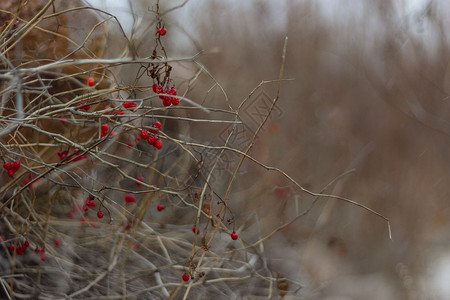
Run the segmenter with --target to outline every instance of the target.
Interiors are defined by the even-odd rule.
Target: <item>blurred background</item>
[[[189,32],[192,42],[174,39],[171,49],[186,55],[202,49],[215,52],[205,54],[200,60],[223,87],[235,108],[263,80],[276,80],[279,74],[284,37],[288,37],[284,78],[295,79],[283,82],[277,112],[269,121],[252,154],[264,164],[282,169],[306,188],[318,192],[339,175],[349,170],[355,170],[334,183],[326,192],[347,197],[373,209],[390,219],[392,227],[392,241],[384,220],[360,208],[338,200],[319,199],[308,214],[268,240],[265,245],[271,270],[300,282],[304,286],[299,293],[301,299],[448,299],[450,295],[450,270],[449,145],[450,138],[449,107],[450,76],[449,59],[449,3],[445,1],[292,1],[211,1],[189,1],[173,15],[169,26],[181,32]],[[248,161],[245,166],[252,176],[241,176],[232,206],[235,212],[242,212],[241,223],[249,213],[257,213],[263,236],[294,217],[297,204],[301,210],[309,208],[314,198],[303,193],[277,173],[268,171]],[[267,83],[260,88],[272,100],[276,95],[277,83]],[[193,91],[193,100],[210,87],[206,84]],[[208,95],[223,101],[223,95]]]

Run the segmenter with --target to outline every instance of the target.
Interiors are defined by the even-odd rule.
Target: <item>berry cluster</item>
[[[149,130],[143,129],[141,130],[140,134],[140,138],[138,137],[136,138],[137,142],[141,137],[143,140],[147,140],[148,144],[152,145],[159,150],[163,147],[162,142],[159,138],[158,139],[157,132],[162,129],[162,126],[160,122],[155,122],[153,126]]]
[[[89,210],[89,208],[95,208],[97,204],[95,200],[94,196],[90,195],[85,201],[85,203],[83,207],[83,211],[85,211],[85,212]]]
[[[37,254],[35,255],[40,255],[41,260],[44,261],[46,260],[46,255],[45,251],[46,252],[44,248],[39,249],[38,247],[33,251]]]
[[[6,171],[7,169],[8,175],[11,179],[14,175],[19,169],[21,165],[20,161],[15,161],[11,163],[5,163],[3,166],[3,167]]]
[[[16,248],[15,246],[11,244],[9,247],[10,251],[12,252],[16,252],[16,254],[21,256],[25,253],[29,246],[29,242],[27,241],[25,241],[22,245]]]
[[[178,97],[172,97],[177,95],[177,90],[174,88],[166,88],[165,91],[161,85],[153,84],[152,88],[155,93],[160,95],[159,98],[163,100],[163,105],[166,106],[174,105],[175,106],[179,105],[180,101]]]

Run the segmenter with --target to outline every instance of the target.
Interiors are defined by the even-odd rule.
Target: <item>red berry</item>
[[[57,239],[55,241],[54,239],[54,244],[56,248],[59,248],[61,245],[61,240]]]
[[[29,246],[30,245],[28,241],[25,241],[25,244],[24,242],[23,246],[26,250]]]
[[[182,277],[183,281],[188,282],[190,279],[191,278],[189,274],[188,273],[184,273]]]
[[[149,135],[148,131],[144,129],[142,129],[140,133],[140,137],[143,139],[148,139]]]
[[[11,179],[13,177],[15,172],[12,170],[8,170],[8,175]]]
[[[66,150],[61,150],[59,151],[58,151],[57,155],[59,156],[60,160],[62,160],[67,157],[68,151]]]
[[[109,129],[109,125],[107,124],[102,124],[101,129],[101,131],[107,133]]]
[[[154,145],[155,143],[158,139],[158,138],[153,136],[149,136],[147,140],[147,141],[150,145]]]
[[[158,128],[160,131],[162,128],[162,124],[160,122],[156,121],[154,124],[154,127]]]
[[[137,106],[136,102],[125,102],[124,104],[123,102],[123,107],[127,109],[132,108],[138,107]]]
[[[237,240],[238,238],[238,234],[236,232],[232,232],[231,235],[230,234],[232,240]]]
[[[166,35],[167,31],[165,28],[160,28],[158,31],[159,35],[162,36]]]
[[[174,95],[173,96],[177,95],[177,90],[175,88],[171,88],[168,90],[168,94],[170,95]]]
[[[91,88],[95,83],[95,82],[94,78],[90,77],[88,80],[88,84]]]
[[[23,255],[23,248],[22,247],[18,247],[16,250],[16,253],[21,256]]]
[[[140,176],[136,178],[138,181],[143,183],[144,182],[144,178],[141,176]],[[141,186],[141,183],[137,183],[136,182],[137,186]]]
[[[4,169],[6,170],[10,170],[11,168],[11,164],[9,163],[5,163],[3,166]]]
[[[41,256],[41,260],[44,261],[46,261],[46,255],[44,252]]]
[[[178,100],[180,99],[176,97],[172,97],[171,100],[171,104],[175,106],[179,105],[180,100]]]
[[[162,141],[158,139],[153,143],[153,146],[159,150],[161,149],[163,145],[162,146]]]
[[[192,226],[192,231],[193,233],[197,233],[198,234],[199,233],[199,229],[198,229],[194,226],[193,228]]]
[[[135,196],[130,194],[127,194],[125,197],[125,202],[128,203],[134,203],[135,201]]]
[[[91,208],[95,208],[96,206],[96,202],[95,200],[91,200],[87,199],[86,202],[86,206]]]
[[[157,210],[160,211],[164,210],[165,206],[164,208],[164,205],[160,204],[157,205]]]
[[[14,245],[10,245],[9,248],[10,251],[13,252],[15,251],[15,246]]]
[[[14,172],[18,171],[21,165],[20,161],[16,161],[12,163],[11,168]]]
[[[141,139],[138,135],[135,139],[136,142],[140,142],[141,140]]]
[[[79,108],[86,111],[88,111],[90,109],[90,105],[87,105],[87,103],[79,103],[78,106],[83,106],[81,107]]]
[[[155,84],[154,85],[153,83],[152,88],[154,92],[154,93],[158,94],[162,92],[163,92],[163,90],[162,86]]]
[[[102,219],[104,215],[105,214],[101,211],[98,211],[97,213],[97,217],[100,219]]]

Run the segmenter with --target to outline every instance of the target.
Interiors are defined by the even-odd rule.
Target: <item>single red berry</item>
[[[11,179],[14,175],[16,173],[12,170],[8,170],[8,175]]]
[[[137,143],[141,141],[141,139],[138,135],[135,139],[135,140]]]
[[[102,124],[101,129],[101,131],[107,133],[109,129],[109,125],[107,124]]]
[[[24,242],[23,247],[28,248],[29,246],[30,245],[28,241],[25,241],[25,244]]]
[[[162,36],[166,35],[167,31],[165,28],[160,28],[158,31],[159,35]]]
[[[21,255],[23,255],[23,248],[21,247],[17,247],[16,251],[17,255],[23,256]]]
[[[104,215],[104,214],[101,210],[97,212],[97,217],[100,219],[102,219]]]
[[[149,135],[149,132],[147,130],[143,129],[142,129],[140,133],[140,137],[143,139],[148,139]]]
[[[56,248],[59,248],[60,247],[62,243],[61,240],[57,239],[55,241],[54,239],[54,244]]]
[[[187,273],[184,273],[182,277],[183,281],[188,282],[190,280],[191,276]]]
[[[193,233],[197,233],[198,234],[199,233],[199,229],[198,229],[194,226],[193,228],[192,226],[192,231]]]
[[[94,78],[90,77],[89,79],[88,77],[88,84],[91,88],[95,83],[95,82]]]
[[[4,169],[6,170],[10,170],[11,168],[11,164],[9,163],[5,163],[3,166]]]
[[[125,197],[125,202],[128,203],[134,203],[135,201],[135,196],[131,194],[127,194]]]
[[[43,249],[40,249],[40,253],[45,253],[46,252],[45,248],[41,248]]]
[[[155,93],[159,94],[163,92],[163,87],[160,85],[158,85],[155,89]]]
[[[39,254],[40,250],[38,247],[33,251],[37,254]]]
[[[144,183],[144,178],[141,176],[140,176],[136,178],[138,181]],[[137,186],[141,186],[141,183],[137,183],[136,182]]]
[[[160,131],[162,128],[162,124],[160,122],[156,121],[154,124],[154,127],[158,128]]]
[[[164,205],[160,204],[157,205],[157,210],[160,211],[164,210],[165,206],[164,208]]]
[[[46,255],[44,252],[41,256],[41,259],[43,262],[46,261]]]
[[[89,209],[90,208],[86,205],[84,205],[82,209],[83,209],[83,211],[87,212]]]
[[[179,98],[175,97],[172,97],[171,100],[171,104],[175,106],[178,106],[180,101]]]
[[[163,145],[161,140],[157,139],[153,144],[153,146],[159,150],[161,149]]]
[[[15,250],[15,246],[11,244],[9,247],[9,250],[12,252],[16,251]]]
[[[230,234],[232,240],[237,240],[238,238],[238,234],[236,232],[232,232],[231,235]]]

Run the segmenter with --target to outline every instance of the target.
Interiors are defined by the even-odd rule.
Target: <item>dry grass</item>
[[[257,299],[262,298],[321,299],[340,296],[355,299],[394,299],[439,298],[439,292],[413,282],[425,281],[430,264],[446,245],[443,236],[449,226],[446,152],[449,130],[446,119],[448,45],[443,23],[433,4],[418,17],[434,34],[435,50],[432,54],[415,27],[393,13],[394,5],[389,1],[363,6],[355,17],[326,19],[320,6],[305,2],[290,2],[284,17],[286,24],[279,24],[272,4],[263,2],[242,4],[241,9],[210,0],[197,16],[191,10],[200,4],[184,0],[169,6],[136,2],[135,28],[131,33],[124,33],[113,15],[85,7],[81,2],[39,1],[31,2],[6,2],[0,5],[1,97],[1,152],[4,163],[20,160],[21,168],[11,179],[4,170],[0,179],[2,253],[1,257],[1,297],[15,299]],[[177,87],[181,106],[164,107],[151,88],[154,82]],[[142,128],[150,128],[155,121],[161,121],[162,151],[135,139]],[[31,245],[23,256],[9,249],[10,244],[19,247],[27,240]],[[96,207],[83,211],[86,198],[95,198]],[[166,38],[154,34],[161,25],[169,28]],[[123,102],[136,101],[137,110],[123,109]],[[46,261],[33,252],[34,248],[46,249]],[[102,135],[101,124],[107,124],[114,136]],[[124,201],[126,193],[136,196],[135,204]],[[393,241],[389,237],[387,217],[392,221]],[[194,278],[185,284],[180,278],[186,272]],[[57,152],[66,150],[70,156],[61,160]],[[96,80],[93,88],[86,85],[89,76]],[[229,238],[234,230],[240,235],[236,242]],[[157,203],[166,206],[162,213],[156,210]],[[105,212],[102,220],[95,217],[98,210]],[[193,225],[201,230],[193,234]]]

